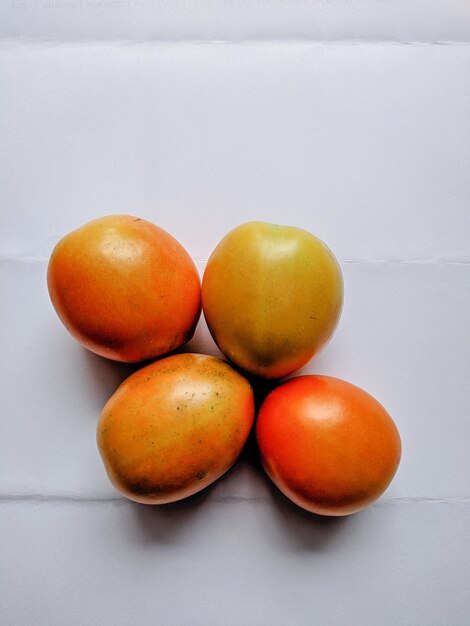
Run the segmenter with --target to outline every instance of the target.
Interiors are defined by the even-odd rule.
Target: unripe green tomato
[[[304,229],[261,222],[250,222],[238,226],[223,238],[210,256],[204,274],[202,288],[203,311],[210,331],[220,350],[234,363],[248,372],[269,379],[279,378],[290,374],[303,366],[322,349],[332,336],[340,317],[343,299],[343,283],[341,271],[333,254],[323,242]]]

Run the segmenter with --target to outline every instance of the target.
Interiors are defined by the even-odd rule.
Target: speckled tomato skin
[[[382,405],[365,391],[345,381],[327,376],[305,375],[286,381],[268,395],[262,405],[257,419],[256,434],[263,467],[272,480],[285,495],[299,506],[313,513],[331,516],[342,516],[357,512],[375,501],[389,485],[399,465],[401,454],[401,440],[395,424]]]
[[[303,229],[261,222],[248,222],[233,229],[221,240],[212,253],[205,268],[202,284],[202,306],[209,329],[219,348],[229,359],[248,372],[267,379],[275,379],[285,377],[303,366],[323,348],[332,336],[339,320],[343,302],[343,282],[340,268],[333,254],[321,240]]]
[[[48,265],[47,280],[50,297],[57,314],[70,333],[89,350],[113,360],[127,362],[139,362],[163,355],[179,347],[191,338],[200,315],[201,307],[199,274],[190,256],[180,243],[164,230],[145,220],[126,215],[112,215],[97,219],[66,235],[53,250]]]
[[[183,499],[203,489],[223,475],[236,461],[246,441],[254,420],[254,395],[250,384],[228,364],[215,357],[197,354],[178,354],[161,359],[137,371],[124,381],[104,407],[97,428],[97,443],[107,474],[116,488],[129,499],[146,504],[163,504]]]

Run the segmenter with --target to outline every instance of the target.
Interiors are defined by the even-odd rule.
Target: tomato
[[[208,260],[202,281],[202,302],[204,314],[210,331],[219,348],[229,359],[248,372],[269,379],[286,376],[306,364],[327,342],[333,334],[341,313],[343,297],[343,283],[340,268],[334,256],[324,243],[305,230],[261,222],[250,222],[239,226],[226,235],[217,246]]]
[[[124,381],[104,407],[97,428],[98,447],[110,480],[127,498],[141,503],[160,504],[176,501],[196,493],[216,480],[230,468],[242,450],[253,423],[254,415],[254,396],[250,384],[228,364],[215,357],[197,354],[178,354],[157,361],[137,371]]]
[[[72,335],[88,349],[102,356],[119,361],[137,362],[164,355],[180,346],[192,337],[200,314],[200,281],[198,272],[190,256],[179,242],[164,230],[146,220],[124,215],[114,215],[97,219],[66,235],[53,250],[49,263],[47,277],[50,296],[58,316]]]
[[[392,419],[380,403],[363,390],[347,382],[332,377],[308,375],[294,378],[280,385],[267,396],[261,407],[257,422],[257,438],[263,467],[272,480],[285,495],[302,508],[317,514],[336,516],[351,514],[364,508],[378,498],[390,483],[398,467],[401,454],[400,436]]]

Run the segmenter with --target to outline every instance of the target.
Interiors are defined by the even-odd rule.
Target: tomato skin
[[[190,339],[194,332],[201,311],[199,274],[191,258],[182,245],[167,232],[148,221],[126,215],[111,215],[90,222],[65,236],[52,251],[48,267],[47,280],[51,300],[60,319],[72,335],[89,350],[113,360],[128,362],[137,362],[157,357],[172,351]]]
[[[363,390],[343,380],[326,376],[306,375],[289,380],[279,386],[267,396],[260,409],[257,421],[256,432],[263,467],[271,479],[284,494],[299,506],[313,513],[331,516],[343,516],[359,511],[375,501],[386,489],[396,472],[401,458],[401,442],[399,433],[392,419],[380,403]]]
[[[103,408],[97,428],[97,443],[107,473],[114,486],[130,500],[147,504],[163,504],[180,500],[201,490],[223,475],[237,459],[246,441],[254,421],[254,395],[250,384],[228,364],[215,357],[197,354],[177,354],[157,361],[137,371],[124,381]]]
[[[216,247],[207,262],[202,283],[202,302],[204,314],[210,331],[219,348],[229,359],[248,372],[269,379],[281,378],[299,369],[321,350],[331,337],[338,323],[342,308],[343,296],[342,274],[336,259],[324,243],[305,230],[261,222],[250,222],[239,226],[227,234]]]

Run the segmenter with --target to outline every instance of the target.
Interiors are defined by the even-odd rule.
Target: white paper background
[[[6,626],[161,624],[165,626],[272,625],[467,625],[470,612],[467,585],[470,573],[469,525],[470,287],[470,71],[470,12],[465,2],[364,2],[254,3],[204,2],[128,4],[11,2],[0,8],[0,282],[2,417],[0,424],[0,622]],[[339,329],[325,351],[302,371],[331,374],[355,382],[377,397],[393,415],[403,438],[403,459],[397,476],[381,500],[363,512],[344,520],[327,520],[303,513],[272,489],[259,469],[252,441],[234,470],[203,494],[180,504],[155,508],[128,503],[109,485],[95,447],[95,423],[105,401],[132,368],[108,362],[85,351],[66,334],[49,303],[45,281],[46,261],[55,242],[68,231],[97,216],[121,211],[145,217],[165,227],[187,247],[201,269],[217,241],[237,223],[257,218],[304,227],[324,239],[340,259],[345,279],[345,306]],[[217,354],[203,321],[188,348]]]

